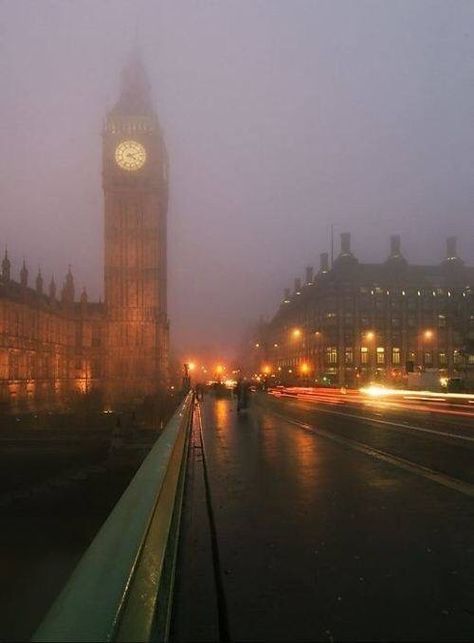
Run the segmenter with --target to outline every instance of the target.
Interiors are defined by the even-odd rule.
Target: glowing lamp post
[[[374,358],[373,351],[374,353],[373,347],[374,341],[376,336],[374,331],[370,330],[364,334],[363,338],[368,345],[367,347],[368,359],[368,365],[367,363],[369,373],[369,377],[372,378],[374,374]]]
[[[303,362],[300,366],[300,373],[303,381],[305,381],[308,377],[311,369],[309,364],[305,362]]]
[[[430,329],[426,329],[423,333],[422,338],[423,336],[423,361],[422,361],[424,368],[432,367],[432,350],[431,352],[432,345],[432,341],[434,338],[434,332]]]

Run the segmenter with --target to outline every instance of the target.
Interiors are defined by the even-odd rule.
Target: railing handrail
[[[162,589],[162,578],[173,522],[177,494],[180,490],[193,405],[192,394],[189,393],[166,426],[124,493],[78,564],[69,580],[33,637],[33,641],[80,641],[149,640],[156,621],[158,594]]]

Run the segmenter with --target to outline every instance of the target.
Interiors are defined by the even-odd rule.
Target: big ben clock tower
[[[158,120],[153,108],[149,86],[141,61],[135,56],[123,71],[120,98],[106,117],[103,134],[103,165],[105,265],[106,353],[106,386],[109,400],[113,403],[140,400],[167,386],[168,376],[168,331],[166,281],[166,222],[168,198],[168,159]]]

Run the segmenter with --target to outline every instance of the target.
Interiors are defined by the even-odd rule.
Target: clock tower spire
[[[106,373],[108,396],[112,402],[143,399],[168,385],[168,328],[166,290],[166,223],[168,199],[168,158],[159,122],[153,106],[149,82],[141,60],[134,53],[123,70],[118,101],[106,117],[103,134],[104,236],[105,243],[104,264],[107,350]]]

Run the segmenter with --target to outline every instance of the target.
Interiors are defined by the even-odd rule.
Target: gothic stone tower
[[[112,403],[142,400],[168,385],[168,332],[166,278],[166,222],[168,198],[168,159],[157,116],[153,109],[149,85],[141,62],[135,56],[123,71],[120,99],[106,117],[103,134],[103,177],[105,233],[105,301],[107,329],[106,345],[106,387],[109,399]]]

